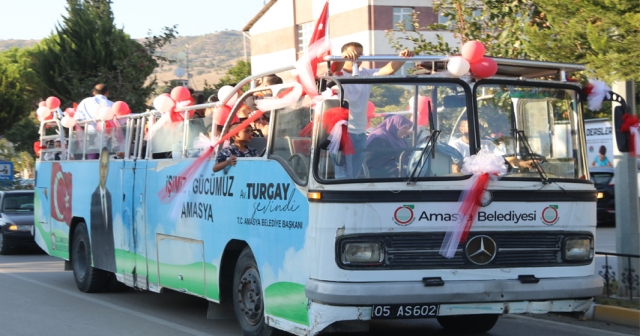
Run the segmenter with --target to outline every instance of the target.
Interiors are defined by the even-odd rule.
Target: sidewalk
[[[597,321],[613,323],[633,327],[640,328],[640,310],[620,307],[609,305],[605,305],[594,303],[590,309],[585,313],[584,318],[587,319],[592,319]]]

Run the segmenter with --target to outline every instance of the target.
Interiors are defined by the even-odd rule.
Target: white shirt
[[[465,143],[461,137],[450,142],[449,141],[449,145],[453,147],[459,151],[465,158],[470,156],[470,151],[469,144]],[[504,155],[505,153],[500,150],[494,143],[488,140],[481,140],[481,148],[492,152],[497,155]]]
[[[78,106],[74,115],[74,118],[79,121],[88,120],[95,119],[93,120],[98,120],[97,110],[100,106],[104,106],[111,107],[113,104],[113,102],[109,100],[105,96],[101,95],[94,95],[96,96],[86,98],[82,100]]]
[[[366,132],[367,122],[367,112],[372,84],[348,84],[342,86],[345,98],[349,103],[349,109],[350,111],[348,125],[348,133],[361,134]],[[367,77],[368,76],[376,76],[379,70],[380,69],[368,69],[364,68],[359,70],[360,72],[359,76]],[[352,74],[343,71],[343,77],[353,77]]]

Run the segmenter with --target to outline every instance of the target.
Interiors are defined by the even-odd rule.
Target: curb
[[[593,304],[589,310],[585,313],[584,318],[588,319],[592,319],[597,321],[613,323],[633,327],[640,327],[640,311],[638,310],[607,305]]]

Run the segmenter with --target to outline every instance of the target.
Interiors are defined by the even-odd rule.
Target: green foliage
[[[536,26],[527,26],[525,30],[528,38],[524,46],[527,52],[542,60],[561,62],[582,63],[594,74],[589,77],[597,77],[608,82],[619,80],[640,80],[640,7],[637,0],[592,0],[576,1],[536,0],[536,3],[543,12],[540,16],[540,24]]]
[[[67,8],[68,14],[52,36],[42,40],[33,53],[33,67],[43,83],[42,96],[54,95],[60,98],[64,108],[91,95],[92,88],[99,83],[107,84],[109,88],[109,97],[112,101],[121,100],[126,101],[133,111],[145,110],[147,100],[153,93],[156,83],[155,79],[144,85],[148,77],[160,63],[169,59],[155,54],[156,50],[176,37],[176,26],[164,28],[161,36],[148,36],[142,44],[132,39],[121,29],[115,27],[110,0],[67,0]]]
[[[9,161],[13,162],[14,166],[14,173],[21,173],[27,170],[28,176],[33,176],[33,172],[35,168],[35,161],[33,156],[29,153],[25,151],[20,152],[16,150],[16,147],[11,144],[8,140],[4,138],[0,138],[0,161]],[[12,185],[8,186],[3,186],[7,189],[23,189],[17,182]]]
[[[39,125],[33,117],[24,117],[14,124],[12,128],[6,131],[5,135],[6,139],[12,143],[16,152],[26,152],[33,157],[35,157],[35,153],[33,149],[33,143],[39,140],[39,136],[38,131]]]
[[[403,95],[406,90],[400,87],[393,85],[373,85],[371,91],[371,102],[377,107],[382,107],[390,105],[400,105],[400,99]]]
[[[413,13],[411,24],[413,31],[407,31],[403,21],[396,23],[396,31],[401,32],[402,36],[396,40],[394,31],[387,31],[386,35],[393,48],[398,51],[411,46],[416,54],[439,55],[445,55],[459,54],[459,48],[448,43],[441,34],[437,33],[435,41],[430,41],[420,31],[434,31],[453,32],[455,37],[460,39],[461,45],[470,40],[477,40],[483,43],[487,51],[486,54],[496,57],[519,58],[530,58],[522,46],[525,39],[524,28],[527,24],[538,25],[534,18],[538,17],[539,12],[533,0],[486,0],[476,6],[469,6],[469,2],[465,0],[435,0],[433,4],[434,12],[439,12],[449,20],[448,24],[433,24],[425,26],[420,26],[416,12]],[[479,10],[480,15],[474,16],[475,10]],[[407,47],[402,42],[408,42]]]
[[[26,118],[31,110],[35,110],[37,106],[37,99],[35,94],[38,86],[38,80],[34,72],[30,69],[29,62],[30,61],[26,50],[22,50],[15,48],[0,53],[0,134],[3,134],[12,128],[16,122]]]
[[[220,80],[217,84],[212,86],[217,90],[226,85],[234,86],[240,82],[243,79],[251,75],[251,65],[250,61],[239,60],[235,65],[227,70],[225,74]],[[244,90],[248,89],[248,85],[242,88]]]

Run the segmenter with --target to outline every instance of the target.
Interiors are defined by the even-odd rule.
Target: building
[[[252,73],[257,74],[293,64],[302,53],[306,50],[315,25],[315,21],[320,15],[326,0],[270,0],[256,16],[243,27],[243,32],[250,40]],[[402,20],[409,21],[414,10],[418,13],[420,27],[446,20],[434,11],[431,0],[331,0],[329,6],[329,30],[332,46],[332,55],[339,55],[341,46],[346,43],[356,41],[363,45],[365,55],[379,55],[396,53],[389,44],[386,31],[394,29],[395,23]],[[458,43],[451,32],[438,32],[450,43],[454,45]],[[435,39],[436,32],[424,31],[425,37]],[[373,66],[365,64],[365,68]],[[399,31],[394,35],[399,36]],[[409,24],[408,28],[413,29]]]

